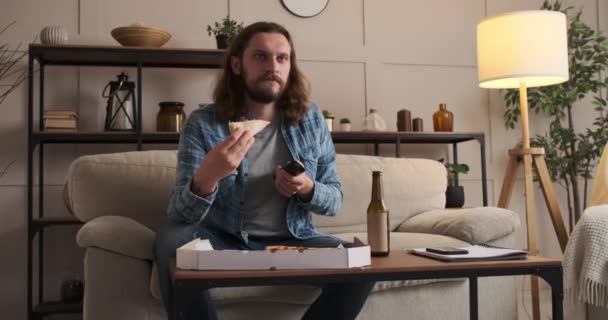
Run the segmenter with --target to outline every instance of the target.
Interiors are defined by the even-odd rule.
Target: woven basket
[[[119,27],[112,30],[111,34],[115,40],[124,46],[143,47],[161,47],[171,38],[171,34],[165,31],[159,29],[140,26],[128,26],[126,27]]]

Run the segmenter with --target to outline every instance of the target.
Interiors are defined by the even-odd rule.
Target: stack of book
[[[49,110],[44,112],[43,118],[44,120],[44,130],[49,131],[77,131],[77,122],[78,116],[76,112],[71,111]]]

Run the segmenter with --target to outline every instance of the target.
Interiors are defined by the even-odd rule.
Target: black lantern
[[[107,98],[105,129],[107,131],[135,131],[136,127],[135,122],[136,115],[135,108],[135,95],[134,91],[135,87],[135,83],[131,81],[128,81],[128,77],[123,71],[118,77],[118,81],[110,81],[103,90],[102,97]],[[108,87],[111,89],[108,95],[106,94]]]

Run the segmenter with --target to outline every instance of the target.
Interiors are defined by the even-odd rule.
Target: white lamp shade
[[[567,81],[569,77],[568,64],[567,29],[567,20],[565,14],[560,12],[544,10],[517,11],[486,18],[477,25],[477,49],[479,86],[483,88],[519,88],[522,83],[529,87],[533,87],[556,84]]]

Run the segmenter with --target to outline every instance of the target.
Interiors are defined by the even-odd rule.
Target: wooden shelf
[[[149,48],[114,46],[56,45],[29,44],[29,54],[41,64],[48,65],[93,66],[135,67],[140,64],[144,67],[185,68],[207,68],[216,69],[222,66],[226,51],[218,49],[180,48]]]
[[[83,223],[80,220],[73,216],[66,216],[62,217],[50,217],[36,218],[32,219],[32,222],[35,226],[42,227],[57,225],[79,225]]]
[[[35,144],[50,143],[137,143],[141,140],[142,143],[177,143],[179,140],[179,133],[169,132],[145,132],[140,135],[135,132],[89,132],[67,131],[53,131],[47,132],[44,131],[40,132],[33,132],[32,134]]]
[[[332,138],[335,143],[394,143],[398,142],[405,143],[423,143],[425,144],[432,143],[444,144],[449,143],[457,143],[474,140],[484,139],[484,133],[480,132],[408,132],[386,131],[361,131],[341,132],[337,131],[332,133]]]
[[[332,132],[332,138],[335,143],[389,143],[393,144],[398,141],[402,143],[436,143],[440,144],[451,143],[458,143],[467,141],[483,139],[485,134],[478,132],[469,133],[455,132],[434,132],[430,133],[424,132],[390,132],[386,131],[378,132],[355,131],[351,132]],[[58,131],[44,132],[33,132],[34,142],[40,143],[137,143],[141,140],[142,143],[177,143],[179,140],[179,133],[169,132],[144,132],[139,135],[135,132],[87,132],[65,131]]]
[[[64,314],[77,313],[81,313],[83,309],[83,303],[65,303],[58,301],[55,302],[47,302],[36,305],[33,309],[33,312],[41,316],[53,314]]]

